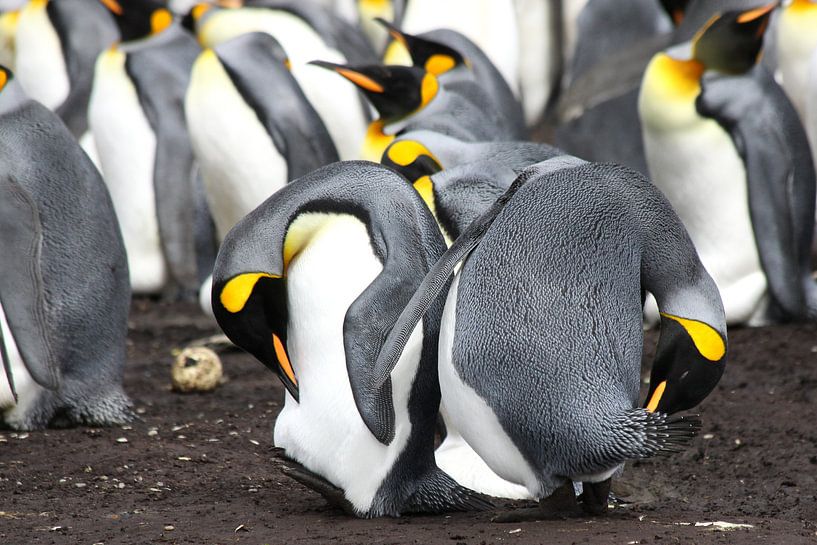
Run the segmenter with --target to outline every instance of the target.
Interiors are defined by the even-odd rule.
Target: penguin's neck
[[[701,91],[700,79],[705,69],[703,64],[695,60],[677,60],[664,53],[658,53],[650,62],[644,74],[639,102],[639,111],[643,124],[653,129],[675,129],[701,120],[701,116],[697,113],[695,102]]]
[[[381,118],[370,123],[367,130],[361,154],[362,159],[379,163],[385,150],[388,146],[395,138],[395,134],[385,134],[385,128],[386,120]]]

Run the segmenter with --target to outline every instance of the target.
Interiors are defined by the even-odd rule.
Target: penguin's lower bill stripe
[[[274,333],[272,333],[273,344],[278,363],[285,374],[296,387],[298,383],[283,344],[279,337]]]
[[[278,277],[265,273],[246,273],[237,276],[228,281],[222,290],[220,296],[221,303],[228,312],[235,313],[241,311],[244,307],[252,292],[257,281],[262,277],[273,278]]]
[[[664,392],[666,388],[667,381],[662,381],[656,388],[649,402],[646,407],[647,412],[655,412],[659,404]]]
[[[716,362],[722,359],[726,351],[726,346],[723,339],[719,333],[710,326],[702,322],[679,317],[665,313],[661,313],[661,316],[676,321],[682,326],[692,339],[696,348],[703,357],[711,361]]]

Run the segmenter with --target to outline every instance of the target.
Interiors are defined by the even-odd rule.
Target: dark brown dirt
[[[617,507],[603,517],[513,524],[492,523],[493,512],[369,520],[353,520],[327,506],[322,498],[280,474],[273,460],[271,439],[274,420],[284,396],[277,378],[249,356],[235,352],[222,355],[228,382],[211,394],[182,395],[169,391],[170,350],[215,331],[193,306],[136,300],[132,314],[130,356],[125,385],[141,418],[130,426],[110,429],[72,429],[20,434],[0,430],[0,544],[138,544],[151,543],[204,544],[401,543],[488,544],[499,543],[532,544],[614,543],[619,544],[724,543],[817,544],[817,325],[795,325],[730,331],[730,362],[720,386],[700,408],[705,428],[687,451],[677,456],[631,464],[617,486],[618,492],[638,502],[628,507]],[[748,524],[753,528],[722,532],[695,524],[715,521]],[[647,334],[647,361],[651,356],[656,334]]]

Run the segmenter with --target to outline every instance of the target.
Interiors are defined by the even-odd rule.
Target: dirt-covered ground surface
[[[0,432],[0,545],[52,544],[299,544],[312,543],[385,544],[574,544],[768,543],[773,544],[817,543],[817,325],[796,325],[730,331],[730,363],[719,387],[700,409],[705,428],[687,451],[673,457],[632,464],[616,486],[617,494],[635,503],[614,508],[603,517],[506,524],[491,522],[496,513],[514,507],[502,504],[493,512],[355,521],[327,506],[322,498],[285,477],[278,470],[272,452],[272,428],[284,395],[276,377],[248,355],[235,352],[222,355],[228,381],[211,394],[182,395],[170,391],[169,370],[173,349],[214,332],[213,326],[190,305],[136,301],[132,315],[128,366],[124,383],[140,418],[131,425],[109,429],[71,429],[26,433]],[[718,531],[712,522],[749,525],[729,531]],[[650,360],[656,334],[647,334],[645,361]]]

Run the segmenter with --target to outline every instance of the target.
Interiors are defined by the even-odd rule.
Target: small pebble
[[[128,439],[124,437],[119,437],[121,438],[117,438],[116,441],[118,443],[128,443]]]
[[[164,528],[165,531],[171,531],[175,530],[175,527],[172,525],[165,525]]]

